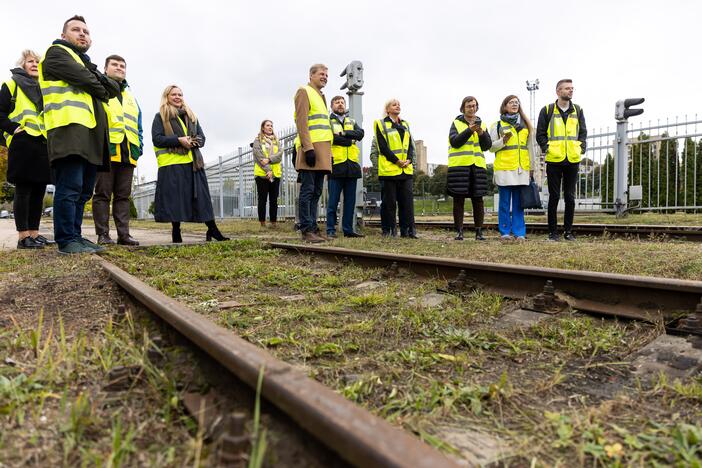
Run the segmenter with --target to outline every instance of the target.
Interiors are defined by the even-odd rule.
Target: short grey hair
[[[19,67],[24,67],[24,66],[26,62],[29,57],[33,57],[37,59],[37,61],[41,61],[41,57],[37,53],[30,49],[26,49],[21,52],[21,57],[17,60],[16,65]]]
[[[388,109],[391,105],[396,103],[398,104],[401,102],[396,98],[391,98],[385,102],[383,109],[383,115],[387,117],[389,115],[388,113]]]

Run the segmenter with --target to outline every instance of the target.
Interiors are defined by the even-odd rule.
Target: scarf
[[[519,113],[511,114],[506,113],[501,115],[501,120],[513,126],[518,132],[525,128],[524,124],[521,120]]]
[[[39,84],[38,79],[30,76],[23,68],[18,67],[11,70],[12,78],[17,85],[36,107],[37,111],[41,112],[43,109],[43,100]]]
[[[259,140],[262,146],[267,144],[268,148],[268,153],[270,158],[270,155],[274,154],[274,145],[278,144],[278,140],[276,136],[274,135],[269,136],[262,133],[261,133],[259,137]]]
[[[178,109],[178,115],[172,118],[167,122],[163,122],[165,135],[170,136],[174,135],[180,137],[189,136],[194,140],[198,139],[197,127],[198,128],[197,120],[193,121],[188,117],[187,112],[183,109]],[[193,158],[193,172],[204,169],[204,162],[202,154],[198,146],[190,149],[180,146],[169,148],[169,151],[179,154],[186,154],[191,150]],[[181,122],[185,123],[187,131],[187,136],[183,131]]]

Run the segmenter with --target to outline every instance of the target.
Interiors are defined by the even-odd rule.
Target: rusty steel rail
[[[465,278],[503,296],[518,299],[542,294],[548,282],[552,282],[553,287],[574,309],[603,315],[654,322],[669,322],[682,316],[693,314],[702,307],[702,281],[683,280],[547,268],[423,256],[354,250],[342,248],[280,243],[268,243],[271,247],[299,253],[323,255],[337,259],[344,258],[366,265],[385,267],[395,264],[399,267],[404,267],[421,275],[436,276],[449,279],[457,278],[462,271]]]
[[[455,462],[416,438],[341,396],[329,388],[306,376],[302,371],[274,357],[265,350],[250,343],[141,281],[109,262],[103,261],[102,266],[116,282],[132,296],[255,390],[260,369],[265,367],[262,391],[263,396],[324,444],[353,465],[368,467],[448,467],[459,466]]]
[[[597,224],[573,224],[573,232],[577,235],[601,236],[605,235],[638,237],[642,239],[651,238],[659,238],[664,236],[668,238],[693,242],[702,242],[702,226],[651,225]],[[419,228],[446,229],[450,230],[454,229],[454,223],[450,221],[415,221],[415,226]],[[549,231],[547,223],[526,223],[528,233],[547,235]],[[365,221],[365,226],[374,227],[380,227],[380,221]],[[497,230],[497,223],[484,223],[483,227],[490,230]],[[473,223],[464,223],[464,230],[471,230],[475,228]]]

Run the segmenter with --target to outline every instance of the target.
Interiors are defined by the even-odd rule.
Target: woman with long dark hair
[[[38,65],[40,61],[38,54],[30,50],[23,50],[17,68],[11,69],[12,77],[1,86],[0,93],[0,125],[8,152],[7,181],[16,185],[13,206],[15,223],[18,234],[17,249],[41,249],[48,243],[54,243],[38,233],[43,207],[43,201],[47,184],[50,183],[50,168],[48,158],[46,137],[43,133],[43,101],[38,79]]]
[[[455,240],[463,240],[464,203],[467,197],[471,199],[474,221],[476,232],[475,236],[476,240],[485,240],[482,230],[484,215],[484,207],[483,198],[487,193],[487,175],[486,164],[483,152],[491,148],[492,142],[485,125],[476,114],[479,108],[477,99],[472,96],[467,96],[462,101],[460,109],[461,114],[454,119],[449,132],[447,191],[453,198],[453,215],[456,232]]]
[[[269,206],[269,216],[271,227],[275,227],[277,220],[278,199],[282,169],[281,165],[283,150],[274,132],[272,120],[264,120],[261,124],[259,133],[252,144],[254,163],[254,176],[256,184],[258,197],[258,218],[261,226],[265,228],[266,208],[267,199]]]
[[[202,156],[200,149],[205,145],[205,137],[197,117],[185,102],[180,88],[175,85],[168,85],[162,94],[159,113],[156,114],[152,126],[152,139],[158,163],[158,171],[155,198],[155,221],[160,222],[172,222],[172,242],[177,243],[182,242],[180,222],[204,222],[207,226],[206,240],[224,241],[229,239],[221,234],[214,220],[214,213]]]
[[[499,190],[498,227],[502,240],[511,240],[514,236],[518,240],[526,240],[526,228],[524,218],[524,211],[521,205],[520,194],[521,186],[529,185],[535,152],[534,148],[535,134],[533,126],[523,110],[519,98],[515,95],[508,95],[502,102],[500,109],[500,120],[492,124],[490,131],[492,143],[491,151],[495,152],[494,175],[494,181]]]

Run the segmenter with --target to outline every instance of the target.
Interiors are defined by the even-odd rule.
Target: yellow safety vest
[[[110,99],[108,103],[104,105],[108,118],[110,142],[118,147],[126,137],[130,145],[139,147],[140,145],[138,126],[139,114],[139,108],[135,99],[130,90],[127,87],[122,93],[122,100],[121,104],[117,97]],[[120,149],[116,154],[111,156],[111,160],[115,162],[120,162],[121,158]],[[136,161],[129,154],[129,162],[136,167]]]
[[[578,139],[579,127],[579,110],[577,105],[574,105],[574,111],[569,114],[564,124],[562,115],[558,106],[554,104],[550,104],[546,106],[547,114],[550,112],[550,106],[554,107],[548,127],[547,131],[548,141],[548,148],[545,160],[547,162],[561,162],[567,157],[571,163],[576,163],[580,162],[582,153],[581,143]]]
[[[162,148],[154,147],[155,154],[157,158],[158,168],[178,164],[187,164],[193,162],[192,151],[189,150],[187,153],[183,154],[176,153],[167,148]],[[179,116],[178,121],[181,125],[184,134],[187,135],[187,127]]]
[[[468,166],[475,165],[482,168],[486,168],[486,164],[484,156],[479,143],[479,137],[477,132],[473,132],[465,144],[458,148],[454,148],[449,141],[448,154],[448,167]],[[456,118],[453,123],[459,134],[466,130],[469,127],[467,123]],[[483,122],[481,122],[481,128],[486,132],[487,128]]]
[[[530,160],[527,143],[529,134],[529,130],[525,127],[518,132],[512,125],[503,121],[499,121],[492,125],[496,128],[499,123],[503,131],[497,133],[499,138],[501,138],[500,133],[504,134],[511,131],[511,136],[507,141],[502,149],[498,150],[495,154],[494,171],[509,171],[516,170],[521,167],[524,170],[530,170]]]
[[[269,163],[272,171],[275,178],[281,178],[282,174],[282,168],[281,161],[277,163]],[[266,177],[266,173],[263,169],[258,163],[254,163],[254,177]],[[262,151],[266,158],[269,158],[270,152],[269,154],[268,145],[261,144]],[[276,153],[279,151],[279,147],[276,143],[273,146],[273,152]]]
[[[13,79],[11,79],[4,83],[8,87],[10,94],[15,96],[14,110],[8,115],[8,119],[13,122],[18,123],[23,127],[25,132],[30,135],[36,137],[45,135],[43,119],[41,112],[38,112],[35,105],[26,95]],[[13,137],[10,133],[3,132],[6,141],[6,145],[9,149]]]
[[[399,133],[396,129],[392,127],[392,123],[383,119],[374,121],[374,130],[375,134],[379,128],[383,137],[391,150],[399,160],[407,160],[409,149],[411,142],[409,127],[407,121],[401,120],[401,124],[406,128],[403,139],[400,139]],[[396,176],[403,173],[413,175],[413,164],[409,164],[406,168],[401,168],[395,164],[387,160],[385,156],[379,150],[378,155],[378,176]]]
[[[327,141],[331,142],[333,138],[328,110],[323,98],[313,87],[307,85],[303,87],[307,93],[310,106],[308,113],[308,119],[307,124],[310,135],[311,143]],[[294,142],[297,149],[301,146],[299,134]],[[294,119],[296,119],[296,112],[294,112]]]
[[[44,58],[39,65],[39,81],[43,98],[44,125],[47,132],[53,129],[72,124],[78,124],[93,129],[96,125],[92,96],[62,80],[48,80],[44,78],[43,68]],[[76,53],[68,47],[60,44],[55,44],[49,47],[59,47],[67,51],[72,58],[84,68],[84,63]]]
[[[358,147],[356,141],[349,147],[337,145],[332,145],[332,149],[333,163],[334,165],[342,163],[348,160],[357,163],[359,162],[360,149]],[[348,130],[353,131],[355,127],[355,122],[352,118],[345,117],[342,126],[336,118],[330,118],[333,133],[337,134]]]

